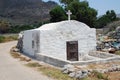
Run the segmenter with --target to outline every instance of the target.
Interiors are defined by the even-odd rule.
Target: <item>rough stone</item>
[[[73,78],[74,76],[75,78],[75,74],[77,73],[73,72],[68,74],[70,75],[69,76]]]
[[[74,72],[75,70],[75,68],[71,68],[67,70],[70,72]]]
[[[75,78],[79,78],[82,74],[82,71],[77,71],[75,77]]]
[[[75,78],[79,78],[80,79],[86,77],[88,74],[89,73],[85,71],[81,72],[83,71],[77,71],[75,77]]]
[[[63,71],[63,73],[68,74],[69,73],[68,69],[67,69]]]
[[[83,74],[88,73],[88,70],[82,70],[82,72]]]
[[[65,73],[70,73],[75,71],[75,69],[73,65],[69,64],[65,65],[62,69],[62,72]]]
[[[71,68],[74,68],[74,66],[70,64],[68,64],[63,67],[69,69]]]
[[[15,48],[12,50],[15,52],[19,52],[19,49]]]
[[[85,77],[89,75],[86,73],[81,76],[79,76],[80,79]]]

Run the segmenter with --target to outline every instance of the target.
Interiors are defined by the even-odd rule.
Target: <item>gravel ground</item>
[[[15,41],[11,41],[13,42],[1,43],[0,46],[0,80],[55,80],[53,79],[52,79],[43,75],[39,72],[34,70],[35,69],[29,68],[23,65],[16,59],[12,58],[10,54],[9,53],[10,48],[14,46],[16,46],[14,45],[18,42]]]

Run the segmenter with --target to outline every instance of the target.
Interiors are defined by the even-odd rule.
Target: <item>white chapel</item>
[[[36,56],[34,55],[38,54],[46,56],[57,59],[61,60],[72,61],[79,61],[81,56],[82,55],[86,55],[91,51],[95,50],[96,48],[96,29],[92,28],[91,28],[85,24],[81,22],[74,20],[68,20],[64,21],[53,23],[46,24],[36,29],[28,30],[24,31],[23,36],[23,52],[31,56]]]

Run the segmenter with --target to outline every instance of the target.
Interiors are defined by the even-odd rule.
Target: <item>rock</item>
[[[108,71],[108,69],[106,69],[105,68],[104,73],[107,73]]]
[[[74,66],[70,64],[68,64],[63,67],[68,69],[69,68],[74,68]]]
[[[85,77],[87,76],[82,75],[77,78],[80,79]]]
[[[88,73],[88,70],[82,70],[83,75],[84,73]]]
[[[79,76],[80,79],[85,77],[89,75],[86,73],[81,76]]]
[[[68,69],[63,67],[61,70],[62,72]]]
[[[79,78],[82,74],[82,71],[77,71],[75,75],[75,78]]]
[[[93,72],[93,70],[91,69],[89,69],[88,72]]]
[[[62,72],[65,73],[70,73],[75,71],[75,69],[73,65],[69,64],[67,65],[66,65],[62,68]]]
[[[109,48],[108,52],[109,50],[109,53],[113,53],[114,54],[116,50],[115,48]]]
[[[75,78],[75,74],[77,73],[73,72],[68,75],[73,78],[74,76]]]
[[[75,68],[72,68],[68,69],[69,73],[76,71],[75,70]]]
[[[112,72],[112,69],[110,68],[109,67],[108,72]]]
[[[26,58],[26,61],[29,62],[32,60],[30,58]]]
[[[120,27],[119,25],[116,29],[116,32],[119,32],[120,31]]]
[[[13,48],[14,53],[15,52],[19,52],[19,49],[15,48]]]
[[[120,66],[118,66],[118,71],[120,71]]]
[[[68,74],[69,70],[68,72],[68,69],[67,69],[63,71],[63,73]]]
[[[100,73],[104,73],[104,69],[95,69],[93,70]]]

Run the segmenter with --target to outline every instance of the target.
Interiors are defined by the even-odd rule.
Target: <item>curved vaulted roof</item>
[[[67,21],[64,21],[53,23],[46,24],[41,26],[42,27],[37,28],[37,30],[55,30],[60,29],[64,27],[67,27],[65,28],[69,29],[69,27],[76,27],[80,29],[87,29],[85,30],[90,29],[89,26],[88,26],[85,24],[81,22],[74,20],[69,20],[71,21],[65,20]]]

